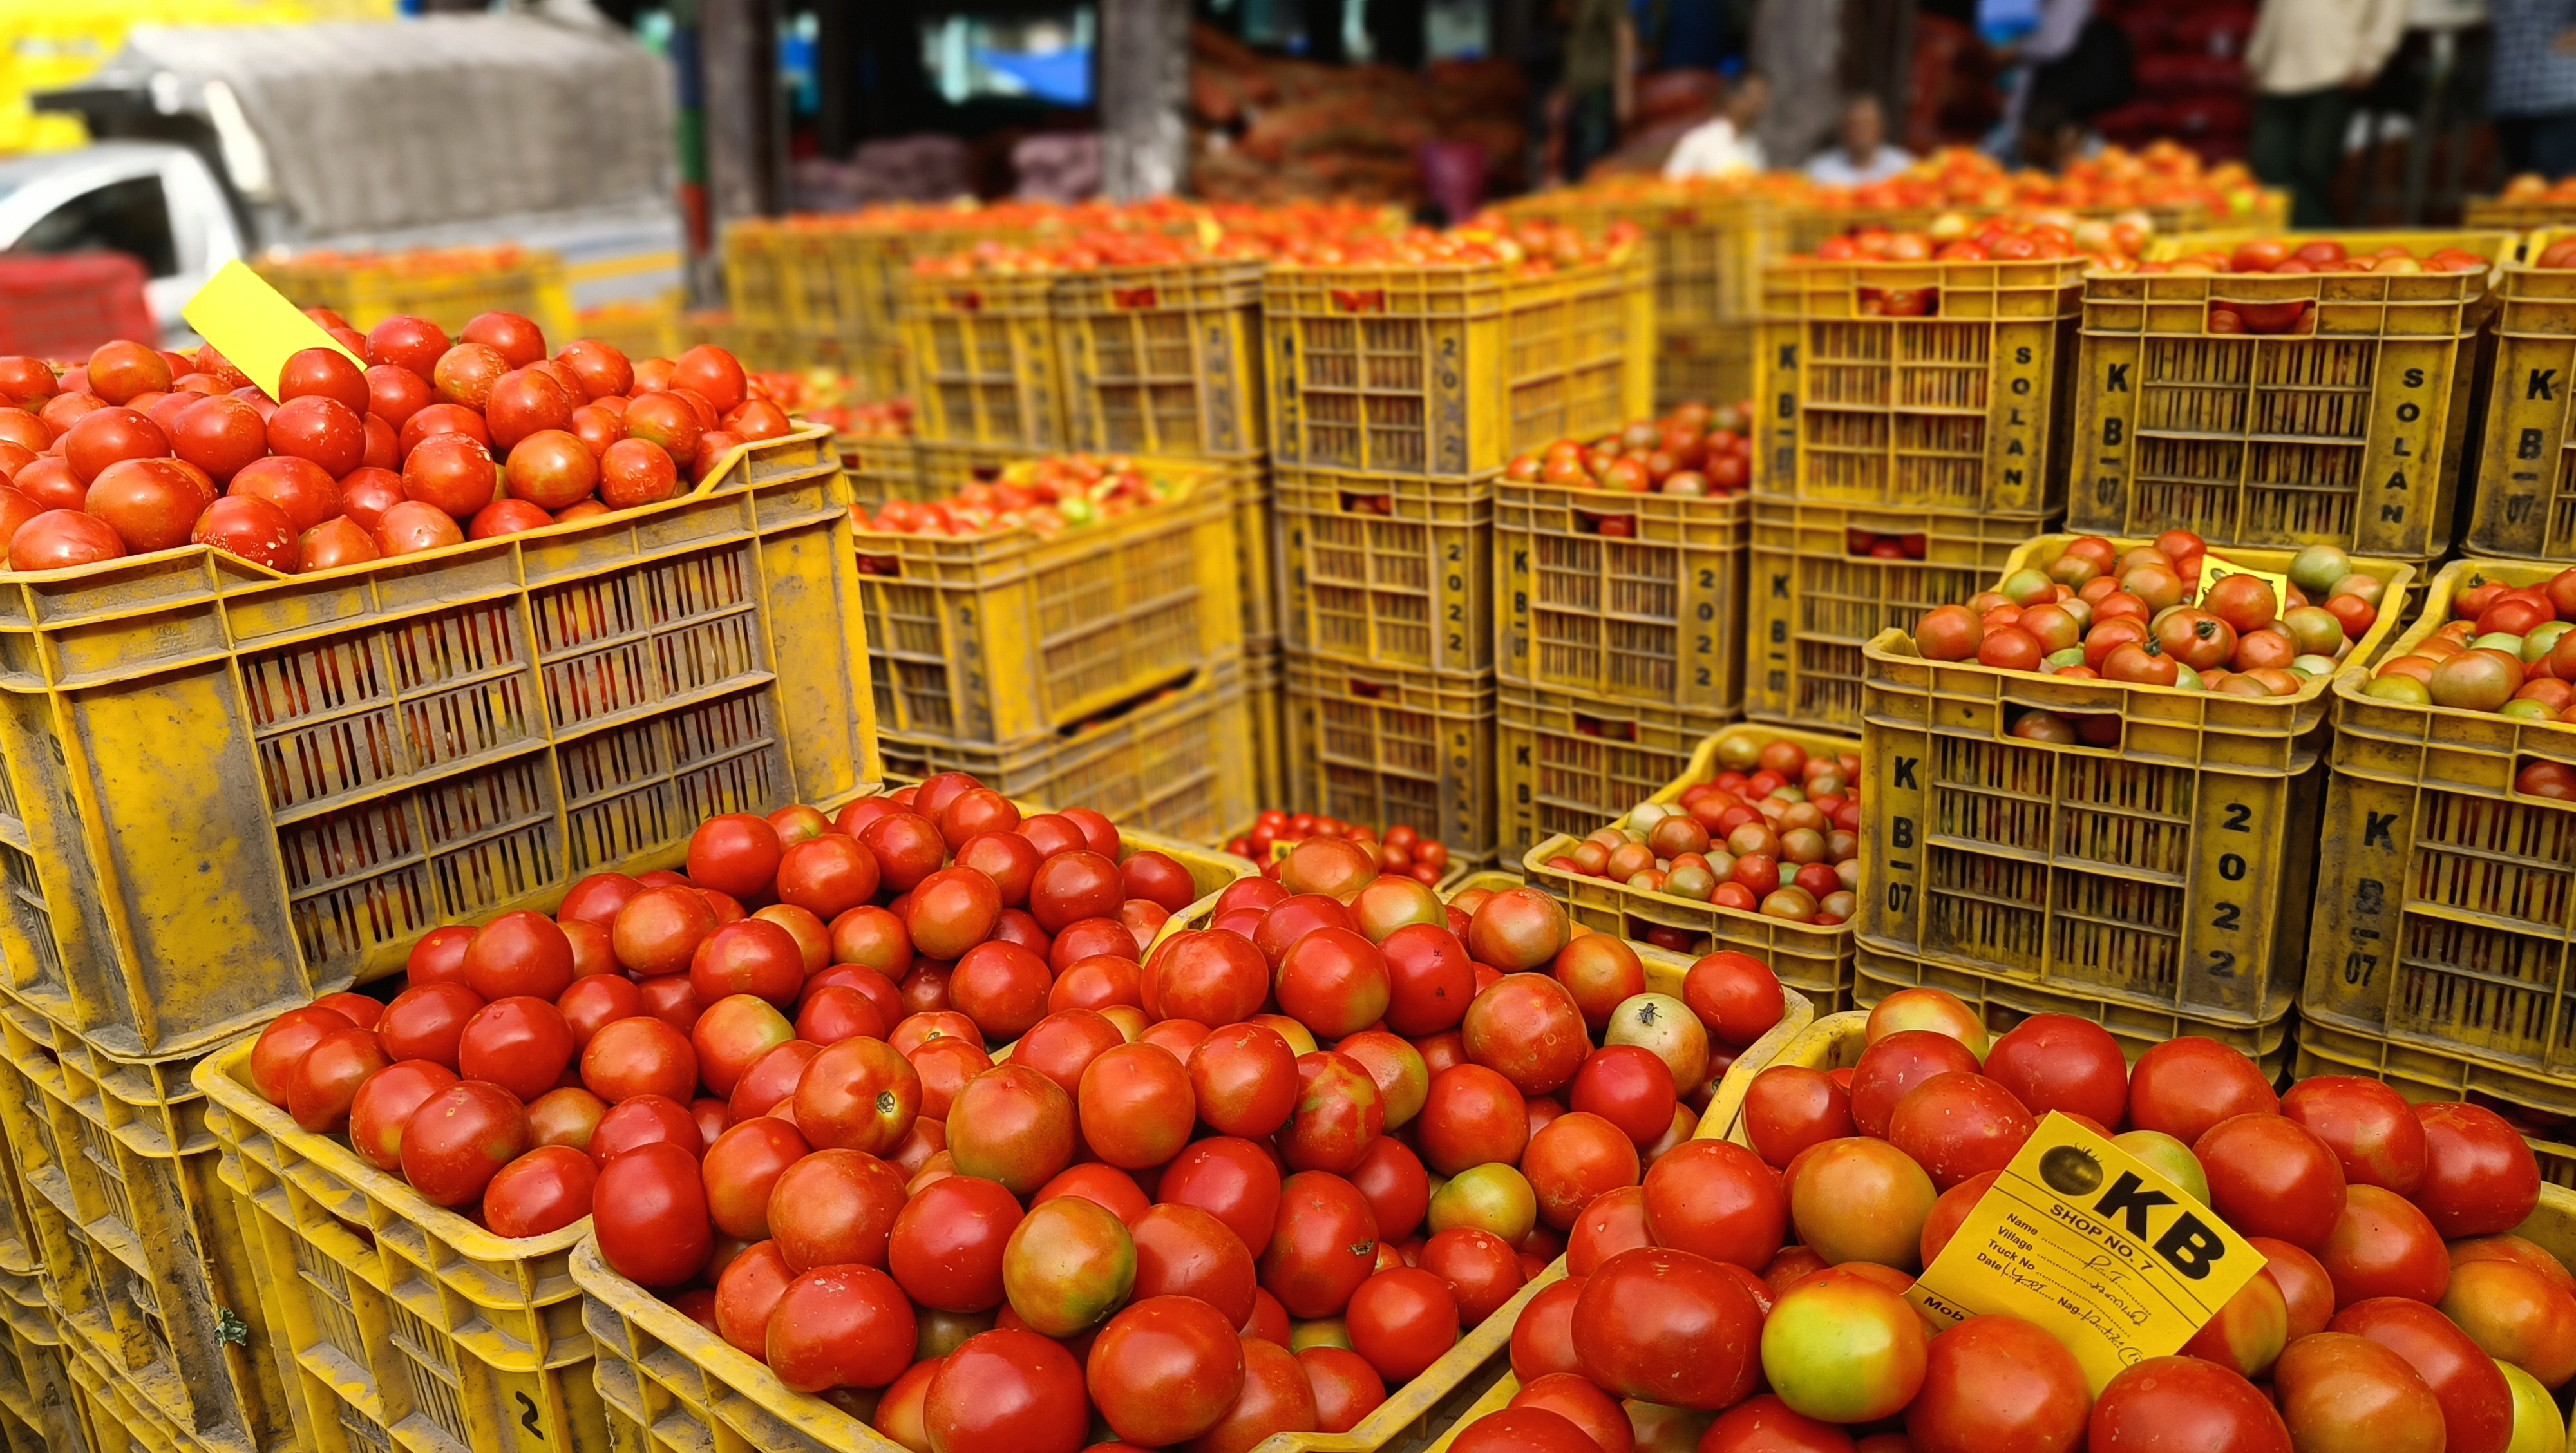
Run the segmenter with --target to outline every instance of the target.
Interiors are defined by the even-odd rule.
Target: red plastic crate
[[[159,334],[145,296],[146,273],[137,259],[121,253],[94,253],[57,257],[0,256],[0,353],[32,355],[49,359],[78,360],[102,344],[122,338],[155,341]]]

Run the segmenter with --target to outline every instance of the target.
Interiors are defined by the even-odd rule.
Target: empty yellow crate
[[[692,495],[616,515],[314,575],[283,576],[201,546],[0,582],[0,871],[9,991],[112,1052],[136,1058],[200,1051],[324,992],[399,970],[417,936],[439,925],[552,905],[581,875],[673,865],[695,825],[711,814],[840,801],[879,777],[846,487],[826,429],[747,445]]]

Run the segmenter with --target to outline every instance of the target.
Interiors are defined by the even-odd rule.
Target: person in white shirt
[[[1806,166],[1810,179],[1827,186],[1852,187],[1886,180],[1901,173],[1917,159],[1911,153],[1885,142],[1886,124],[1883,108],[1876,95],[1865,93],[1851,99],[1846,105],[1840,123],[1840,144],[1816,155]]]
[[[1762,147],[1754,131],[1769,98],[1769,82],[1761,73],[1749,71],[1742,75],[1717,116],[1686,133],[1672,150],[1665,163],[1664,176],[1670,180],[1696,176],[1721,176],[1767,169]]]
[[[2245,63],[2257,97],[2247,161],[2261,181],[2292,191],[2294,228],[2318,228],[2334,225],[2326,198],[2343,156],[2344,134],[2353,96],[2373,82],[2401,41],[2410,0],[2265,0],[2246,48]]]

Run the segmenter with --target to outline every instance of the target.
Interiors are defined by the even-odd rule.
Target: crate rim
[[[821,443],[838,469],[833,431],[825,425],[806,423],[775,439],[746,441],[729,450],[701,482],[669,499],[483,540],[475,540],[313,572],[285,573],[214,547],[194,543],[77,566],[41,571],[0,571],[0,586],[65,584],[143,564],[158,564],[206,557],[223,562],[216,568],[246,572],[252,585],[343,581],[392,569],[408,570],[443,563],[472,552],[487,552],[523,540],[549,539],[610,525],[628,524],[681,504],[735,493],[756,483],[747,476],[735,478],[736,471],[757,453],[773,452],[783,445]],[[826,466],[818,462],[812,472],[826,473]]]
[[[2501,570],[2547,578],[2576,568],[2576,562],[2566,562],[2472,555],[2463,555],[2444,564],[2430,576],[2418,614],[2402,633],[2387,641],[2375,660],[2342,666],[2330,680],[2334,696],[2366,704],[2371,709],[2391,709],[2438,714],[2435,719],[2492,721],[2507,720],[2496,713],[2367,697],[2364,689],[2373,677],[2372,666],[2399,657],[2448,623],[2447,612],[2464,579],[2481,570]],[[2527,726],[2560,725],[2552,722],[2529,722]]]

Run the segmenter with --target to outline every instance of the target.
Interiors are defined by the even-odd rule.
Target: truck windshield
[[[117,181],[76,196],[32,224],[8,250],[24,255],[56,255],[94,251],[122,252],[137,257],[150,277],[168,277],[178,271],[167,200],[161,180],[156,174]]]

